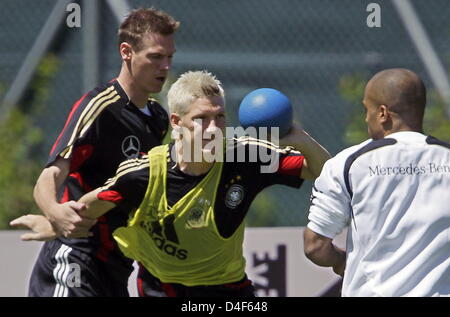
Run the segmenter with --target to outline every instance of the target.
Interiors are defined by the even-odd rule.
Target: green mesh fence
[[[181,27],[176,36],[177,48],[173,66],[173,78],[184,71],[194,69],[207,69],[217,75],[226,88],[229,125],[237,125],[237,110],[240,100],[254,88],[271,87],[284,92],[291,100],[295,109],[295,117],[309,133],[334,154],[346,146],[345,133],[353,107],[342,95],[339,84],[343,77],[358,74],[364,78],[383,68],[394,67],[407,67],[419,73],[431,88],[428,75],[391,1],[337,0],[158,0],[152,1],[127,1],[131,8],[154,6],[168,12],[181,22]],[[63,125],[71,106],[82,94],[82,28],[62,28],[52,48],[52,52],[57,58],[57,68],[48,87],[48,100],[45,108],[32,118],[43,130],[46,137],[39,149],[30,154],[43,163],[47,153]],[[2,0],[0,6],[0,83],[0,94],[6,91],[55,3],[51,0]],[[306,182],[300,190],[276,186],[259,195],[252,207],[248,219],[250,225],[265,226],[291,226],[304,225],[307,219],[311,182]],[[449,65],[450,41],[450,7],[448,0],[412,1],[437,53],[447,69]],[[117,21],[105,1],[99,1],[100,51],[99,65],[101,82],[108,81],[117,75],[120,65],[116,44]],[[366,8],[371,1],[380,4],[382,27],[370,29],[366,24],[367,15]],[[26,108],[28,100],[26,95],[21,104]]]

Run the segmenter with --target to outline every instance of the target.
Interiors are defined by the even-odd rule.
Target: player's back
[[[388,136],[384,139],[372,142],[361,148],[347,158],[344,170],[344,180],[351,196],[351,204],[353,216],[347,247],[348,257],[343,290],[343,294],[349,296],[429,296],[450,294],[450,150],[449,145],[436,139],[414,132],[399,132]]]

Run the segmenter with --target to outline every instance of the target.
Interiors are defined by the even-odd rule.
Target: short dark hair
[[[118,36],[118,45],[124,42],[129,43],[135,51],[141,50],[142,38],[147,32],[157,33],[163,35],[169,35],[174,33],[179,27],[180,23],[173,18],[173,17],[162,11],[154,8],[142,8],[131,11],[119,27]]]

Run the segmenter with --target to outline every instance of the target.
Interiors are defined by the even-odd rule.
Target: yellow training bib
[[[214,217],[214,207],[217,189],[221,176],[223,162],[216,162],[213,167],[197,186],[190,191],[171,208],[168,207],[166,196],[167,163],[169,152],[168,144],[153,148],[149,153],[150,170],[148,187],[144,198],[140,206],[130,221],[127,227],[118,228],[113,235],[123,253],[128,257],[142,263],[149,272],[165,283],[179,283],[187,286],[204,285],[216,285],[235,282],[244,277],[245,263],[242,247],[244,236],[244,223],[242,223],[233,235],[227,239],[222,238],[218,232]]]

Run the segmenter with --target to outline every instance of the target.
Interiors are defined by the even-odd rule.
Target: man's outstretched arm
[[[292,146],[303,154],[305,158],[301,172],[301,179],[308,179],[312,180],[317,178],[320,174],[324,164],[331,157],[328,151],[313,138],[296,124],[295,123],[287,135],[280,139],[280,145],[287,146]]]
[[[14,227],[24,227],[30,229],[31,231],[24,234],[20,237],[24,241],[47,241],[55,239],[62,235],[53,227],[51,222],[44,216],[40,215],[26,215],[15,219],[9,223]],[[78,212],[81,217],[93,220],[101,216],[111,209],[115,207],[115,204],[109,201],[101,200],[97,198],[97,194],[102,190],[99,188],[86,194],[79,199],[78,203],[82,204],[86,207]],[[80,231],[72,237],[75,238],[79,238],[91,236],[92,234],[89,230],[95,223],[96,221],[86,222],[84,229]]]

